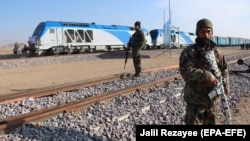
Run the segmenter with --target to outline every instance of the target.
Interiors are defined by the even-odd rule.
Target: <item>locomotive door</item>
[[[49,35],[50,42],[50,46],[54,46],[57,42],[56,33],[56,29],[54,28],[50,28]]]
[[[62,31],[61,30],[63,29],[57,28],[50,28],[50,35],[49,40],[50,38],[50,44],[53,46],[57,46],[61,44],[62,40]]]
[[[62,36],[63,38],[62,32],[62,28],[56,28],[56,35],[57,43],[58,47],[60,45],[62,45]]]

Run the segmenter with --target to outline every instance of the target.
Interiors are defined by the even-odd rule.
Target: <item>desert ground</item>
[[[131,57],[127,63],[125,71],[124,68],[124,59],[109,59],[99,60],[84,62],[78,62],[65,64],[51,65],[39,66],[24,68],[4,69],[0,69],[0,94],[7,94],[16,92],[21,91],[34,89],[53,86],[63,84],[80,81],[94,79],[107,76],[118,75],[125,72],[134,72],[133,64]],[[155,68],[159,67],[163,67],[171,65],[178,64],[179,54],[182,52],[179,50],[174,54],[170,54],[169,52],[165,52],[158,56],[153,58],[142,58],[142,64],[143,70]],[[232,115],[237,124],[250,124],[250,97],[245,97],[238,103],[239,107],[239,113],[235,114],[232,109]],[[0,47],[0,56],[7,54],[12,54],[13,46],[7,46],[3,47]],[[236,48],[226,50],[222,50],[224,54],[232,54],[236,53],[245,52],[245,50],[240,50],[240,46]],[[1,59],[0,64],[1,66]]]

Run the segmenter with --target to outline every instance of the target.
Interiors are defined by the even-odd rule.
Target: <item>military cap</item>
[[[141,24],[140,21],[136,21],[134,25],[137,26],[139,26],[140,28]]]
[[[199,30],[203,28],[211,28],[213,32],[213,27],[212,23],[209,19],[205,18],[204,18],[200,20],[199,20],[196,25],[196,35],[198,35]]]

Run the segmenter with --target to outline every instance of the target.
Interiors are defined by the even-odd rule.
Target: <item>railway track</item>
[[[130,94],[134,91],[139,90],[148,90],[148,88],[154,85],[160,86],[167,82],[170,82],[177,79],[181,79],[182,78],[178,75],[175,76],[170,77],[166,78],[163,78],[159,80],[151,82],[151,83],[139,85],[132,87],[127,88],[105,94],[102,94],[88,98],[80,100],[65,104],[63,104],[45,109],[40,110],[31,112],[29,113],[16,116],[4,119],[0,121],[0,134],[4,134],[8,133],[14,128],[26,123],[33,121],[38,121],[47,119],[52,116],[54,116],[60,113],[65,112],[73,111],[82,110],[86,108],[90,105],[95,103],[99,101],[105,101],[113,98],[120,95],[126,95]]]
[[[126,77],[126,74],[116,74],[116,75],[98,79],[92,80],[88,80],[71,83],[62,85],[60,85],[49,87],[39,89],[24,91],[13,93],[6,94],[0,97],[0,104],[4,104],[12,102],[14,102],[27,99],[32,97],[33,98],[37,98],[46,96],[50,96],[56,94],[57,92],[64,91],[71,91],[81,87],[89,87],[95,85],[99,83],[105,83],[117,80],[121,80],[122,79],[121,76],[122,75]],[[143,73],[145,73],[161,71],[173,69],[177,69],[178,67],[178,65],[172,65],[172,66],[157,68],[143,71]],[[226,56],[237,56],[243,53],[237,53],[239,54],[229,55]],[[238,60],[234,60],[229,62],[227,63],[236,63],[237,61]],[[131,73],[133,72],[129,72],[127,73]]]
[[[0,97],[0,104],[6,104],[12,102],[14,102],[27,99],[33,97],[31,98],[36,98],[54,95],[55,94],[58,92],[65,91],[72,91],[81,87],[88,87],[102,83],[105,83],[123,79],[129,76],[126,75],[131,73],[133,72],[129,72],[125,74],[117,74],[113,76],[110,76],[97,79],[88,80],[77,82],[62,85],[52,86],[54,87],[49,87],[38,89],[26,91],[23,91],[15,93],[7,94]],[[178,68],[178,65],[174,65],[172,66],[164,67],[153,69],[147,70],[142,72],[145,73],[154,72],[167,70],[174,69]]]
[[[16,116],[3,119],[0,122],[0,134],[4,134],[8,133],[13,129],[25,123],[47,119],[52,116],[56,115],[63,112],[68,112],[74,110],[74,111],[81,110],[96,102],[108,100],[120,95],[125,95],[137,90],[148,90],[151,86],[155,86],[155,85],[159,86],[164,84],[168,82],[168,83],[176,79],[181,79],[180,75],[174,75],[176,76],[167,77],[148,83],[126,88],[108,93],[100,94],[101,95],[91,97],[76,101],[65,104],[63,104],[45,109],[43,109],[24,114]],[[100,80],[93,80],[90,82],[80,82],[73,84],[56,87],[50,88],[41,89],[37,91],[21,93],[17,94],[14,96],[4,96],[5,98],[0,99],[1,104],[6,103],[22,100],[32,97],[34,98],[48,96],[55,94],[59,91],[71,91],[80,87],[87,87],[101,83],[105,83],[121,79],[120,75],[116,75],[108,78],[104,78]],[[144,71],[144,73],[155,72],[165,70],[176,69],[179,67],[175,64],[174,66],[166,67]],[[238,60],[232,60],[227,63],[236,63]]]

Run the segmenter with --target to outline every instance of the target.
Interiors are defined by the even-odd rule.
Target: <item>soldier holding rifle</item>
[[[128,55],[128,52],[132,47],[133,62],[135,70],[134,78],[135,77],[140,77],[141,73],[141,50],[144,46],[146,42],[145,36],[142,30],[141,29],[141,23],[138,21],[136,21],[134,25],[135,31],[135,32],[130,39],[128,44],[128,48],[126,50],[126,55]]]
[[[211,40],[213,33],[213,27],[212,22],[208,19],[205,18],[198,21],[196,25],[196,33],[197,37],[195,41],[195,44],[188,47],[183,50],[180,56],[179,65],[179,69],[182,76],[186,83],[184,90],[184,98],[186,105],[185,124],[190,125],[202,125],[200,124],[209,125],[215,125],[218,109],[218,105],[219,99],[222,95],[218,93],[216,95],[217,90],[213,90],[220,84],[219,88],[224,88],[220,91],[225,95],[229,95],[229,75],[228,71],[227,64],[224,57],[221,53],[220,49],[216,48],[216,44]],[[208,51],[212,52],[214,63],[216,65],[211,65],[211,58],[208,58],[206,54]],[[215,95],[211,96],[211,91],[215,91]],[[230,121],[230,112],[228,115]],[[219,78],[223,78],[221,82]],[[227,107],[227,113],[229,110]],[[215,70],[219,70],[216,72]]]

